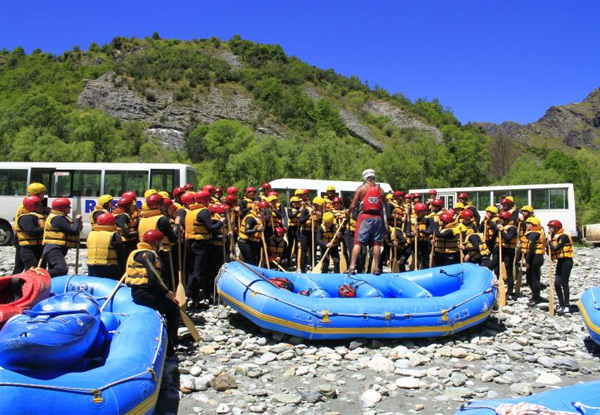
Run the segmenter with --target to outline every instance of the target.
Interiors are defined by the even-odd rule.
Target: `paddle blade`
[[[399,264],[397,260],[398,259],[394,259],[392,263],[392,273],[399,273]]]
[[[177,285],[175,296],[180,305],[180,308],[184,309],[185,311],[187,299],[186,301],[185,289],[181,283],[181,282]]]
[[[310,273],[322,273],[322,262],[320,262],[313,268]]]
[[[340,259],[340,271],[341,273],[345,273],[347,269],[347,261],[344,252],[341,252]]]
[[[500,308],[506,306],[506,286],[504,281],[506,276],[506,271],[504,268],[504,274],[503,276],[502,269],[502,265],[501,267],[501,271],[499,280],[498,293],[498,304]]]
[[[182,310],[180,310],[181,317],[185,325],[188,329],[194,341],[198,341],[200,337],[198,332],[194,324],[188,315]]]

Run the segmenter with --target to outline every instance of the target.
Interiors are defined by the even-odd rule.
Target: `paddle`
[[[521,254],[521,259],[525,258],[522,254],[521,249],[520,237],[521,229],[521,222],[519,222],[517,229],[517,239],[518,237],[517,249],[515,249],[515,254],[513,262],[513,274],[516,278],[514,291],[515,295],[519,295],[520,293],[522,282],[522,262],[517,260],[518,255],[516,254]],[[519,266],[517,270],[517,262],[519,262]]]
[[[188,329],[194,341],[198,341],[200,337],[198,332],[194,324],[191,319],[182,308],[182,304],[179,304],[180,314],[183,321],[185,325]],[[148,259],[144,253],[143,257],[146,263],[154,274],[161,285],[166,289],[168,289],[159,274],[156,270],[152,263]]]
[[[235,257],[235,248],[233,234],[231,234],[229,239],[229,243],[230,247],[229,246],[230,252],[229,259],[230,261],[234,259]],[[231,225],[230,213],[226,213],[227,225],[228,229],[231,233],[232,230]]]
[[[176,299],[178,300],[179,304],[183,304],[182,308],[185,309],[187,301],[184,287],[182,281],[182,265],[181,240],[178,240],[178,258],[179,262],[178,279],[178,283],[177,288],[175,294]]]
[[[555,314],[555,310],[554,291],[553,277],[552,262],[552,254],[550,250],[550,248],[548,248],[548,252],[549,274],[549,281],[548,285],[549,289],[549,313],[552,318]]]
[[[268,251],[266,241],[264,235],[265,234],[261,232],[261,240],[262,240],[264,256],[267,269],[270,269],[270,264]]]
[[[335,246],[333,245],[335,241],[339,235],[339,231],[346,221],[346,219],[344,219],[340,225],[337,228],[333,237],[331,241],[330,240],[331,246],[327,248],[319,263],[311,271],[311,273],[322,273],[322,269],[323,263],[325,259],[329,253],[330,249]],[[334,247],[337,248],[337,246]]]
[[[171,289],[174,290],[176,289],[174,271],[174,269],[172,257],[172,252],[171,248],[168,252],[169,269],[170,273],[171,284]]]
[[[399,267],[397,259],[397,248],[398,250],[397,243],[396,235],[397,227],[397,216],[395,211],[394,213],[394,229],[393,233],[390,237],[393,243],[392,242],[391,264],[391,270],[394,274],[395,273],[399,272]]]
[[[275,262],[274,263],[277,267],[279,269],[283,272],[287,273],[287,272],[279,263]]]
[[[116,285],[103,304],[100,309],[101,313],[105,308],[109,302],[114,296],[120,287],[123,283],[125,279],[127,274],[125,273],[117,283]]]
[[[316,219],[312,212],[310,213],[311,217],[311,238],[312,242],[311,249],[311,269],[314,269],[315,265],[315,221]]]
[[[415,229],[414,248],[414,270],[418,270],[418,236],[419,228],[418,219],[417,217],[417,222],[415,225]]]
[[[462,231],[459,227],[459,247],[460,259],[460,263],[463,264],[464,262],[464,253],[462,249],[460,248],[463,244],[463,238]]]
[[[340,261],[340,271],[341,273],[345,273],[347,269],[348,265],[347,266],[346,252],[345,245],[342,238],[341,240],[340,238],[340,250],[341,254]]]
[[[301,257],[302,253],[301,246],[300,242],[297,243],[298,248],[297,253],[297,268],[295,269],[300,270],[301,268]]]
[[[499,286],[498,289],[499,293],[498,302],[500,308],[506,306],[506,289],[505,282],[507,275],[506,265],[504,262],[502,247],[502,239],[501,232],[499,232],[498,235],[499,254],[500,266]]]

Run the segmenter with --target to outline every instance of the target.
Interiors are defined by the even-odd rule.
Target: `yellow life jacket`
[[[14,224],[14,229],[16,233],[19,246],[38,246],[42,244],[43,235],[33,237],[26,233],[19,227],[17,218]],[[44,229],[45,225],[45,216],[36,212],[30,212],[26,209],[23,209],[23,211],[18,218],[22,217],[28,215],[34,216],[38,218],[38,226]]]
[[[75,247],[79,239],[79,235],[70,235],[58,228],[53,226],[52,223],[53,219],[58,216],[62,216],[66,218],[70,225],[74,222],[63,212],[52,210],[45,223],[44,230],[44,234],[42,243],[45,245],[49,244],[53,244],[70,248]]]
[[[333,225],[329,227],[327,227],[323,224],[319,226],[322,230],[322,240],[327,243],[331,242],[335,234],[336,229]],[[334,240],[332,246],[337,248],[339,240],[339,236]]]
[[[401,221],[403,216],[404,216],[404,213],[401,206],[397,203],[393,201],[392,201],[387,202],[392,205],[393,208],[392,215],[396,220],[397,221]]]
[[[129,256],[126,265],[126,276],[125,283],[129,286],[133,285],[138,286],[148,284],[149,281],[147,271],[144,264],[135,260],[135,255],[141,252],[152,252],[155,257],[154,267],[159,274],[160,275],[161,264],[158,256],[152,248],[150,244],[143,242],[137,243],[137,249],[132,252]]]
[[[453,237],[449,239],[438,237],[435,238],[435,252],[440,253],[449,254],[453,254],[458,253],[459,249],[458,244],[458,240],[457,235],[453,235]],[[456,223],[448,223],[441,229],[444,230],[453,229],[456,225]]]
[[[531,233],[538,233],[540,236],[535,243],[535,254],[544,255],[545,251],[546,239],[544,232],[540,229],[534,229],[525,233],[524,238],[524,242],[522,242],[522,249],[525,255],[529,249],[529,242],[528,235]]]
[[[142,213],[141,218],[138,225],[138,234],[141,239],[146,232],[150,230],[158,230],[158,221],[163,217],[165,217],[159,209],[151,209],[153,210],[148,210]],[[162,243],[162,251],[169,251],[171,247],[171,244],[167,236],[163,236]]]
[[[96,205],[90,214],[90,223],[93,225],[97,224],[96,223],[95,217],[96,217],[103,213],[106,213],[109,212],[105,209],[98,205]],[[101,212],[99,215],[98,212]]]
[[[185,220],[185,239],[187,240],[210,241],[211,235],[208,230],[202,222],[197,220],[197,215],[202,211],[207,209],[203,204],[190,205],[190,210],[186,213]]]
[[[482,234],[474,232],[467,231],[467,236],[464,244],[466,248],[473,248],[474,246],[470,240],[471,235],[476,235],[479,240],[479,250],[473,258],[474,260],[478,260],[481,256],[489,256],[490,252],[485,242],[482,237]]]
[[[571,236],[568,234],[564,234],[564,230],[560,228],[554,236],[553,235],[552,241],[554,244],[558,244],[558,238],[563,234],[567,236],[569,241],[568,243],[561,247],[561,249],[552,252],[553,259],[554,258],[560,259],[565,258],[573,258],[574,254],[573,247],[573,242]]]
[[[126,212],[121,209],[115,209],[113,212],[115,219],[123,215],[125,215],[127,219],[127,228],[130,233],[136,232],[135,222],[133,218],[129,216]],[[116,230],[121,237],[124,242],[126,242],[138,239],[137,237],[129,237],[125,236],[123,230],[117,225]]]
[[[286,245],[284,240],[276,241],[273,237],[268,239],[268,245],[269,257],[271,261],[274,261],[276,257],[277,258],[281,258],[283,254]]]
[[[493,239],[495,238],[495,229],[492,228],[488,223],[486,227],[486,222],[491,222],[497,225],[500,221],[499,217],[495,216],[490,219],[487,219],[483,220],[484,226],[484,228],[486,231],[485,237],[486,243],[494,243]]]
[[[312,224],[315,213],[313,208],[306,208],[309,212],[309,217],[305,223],[300,225],[301,229],[301,231],[305,232],[309,232],[312,231]],[[315,222],[315,230],[317,225],[316,220]]]
[[[518,235],[517,234],[514,238],[507,242],[502,237],[502,244],[503,248],[512,249],[516,249],[519,239]],[[509,229],[516,227],[513,225],[508,225],[503,228],[507,233]]]
[[[211,244],[215,246],[222,246],[225,238],[221,238],[221,235],[227,235],[228,231],[227,232],[226,222],[224,222],[222,226],[219,230],[218,233],[213,234],[211,240]],[[211,219],[217,221],[221,219],[221,215],[218,213],[214,213],[211,217]]]
[[[288,215],[288,227],[297,227],[298,225],[298,221],[299,209],[291,207],[289,208],[290,212],[297,213],[295,217],[293,217],[290,215]]]
[[[86,244],[88,249],[87,264],[90,265],[118,265],[117,256],[117,252],[111,243],[116,232],[115,226],[106,226],[96,225],[96,228],[89,233]]]
[[[278,216],[275,211],[279,212],[280,210],[280,204],[278,203],[274,210],[271,213],[271,220],[274,227],[283,227],[283,218]]]
[[[259,218],[255,213],[251,211],[242,220],[240,225],[239,238],[246,241],[253,242],[261,242],[261,233],[257,232],[250,235],[246,234],[246,220],[250,217],[254,218],[257,223],[256,227],[260,227],[262,225],[262,221]]]
[[[29,212],[24,206],[22,203],[20,203],[15,214],[14,221],[13,230],[16,231],[16,228],[19,217],[25,213]]]
[[[350,216],[348,223],[348,230],[352,232],[355,232],[356,228],[356,218],[355,220],[353,216]]]
[[[423,232],[425,232],[427,228],[427,222],[425,216],[421,219],[417,219],[416,215],[414,220],[411,224],[412,232],[418,239],[422,241],[428,239],[428,236],[424,235]]]

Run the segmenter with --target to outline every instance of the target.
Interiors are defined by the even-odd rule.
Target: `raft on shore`
[[[287,273],[255,267],[239,262],[231,262],[223,265],[217,278],[217,289],[220,299],[260,327],[307,339],[319,340],[353,338],[401,338],[434,337],[451,335],[483,322],[490,314],[495,301],[496,289],[492,284],[494,276],[488,269],[472,264],[459,264],[405,273],[375,275],[369,274],[315,274]],[[339,296],[339,287],[345,284],[355,287],[356,298],[344,298]],[[287,278],[293,285],[292,291],[280,288],[271,282],[270,278]]]
[[[583,321],[593,341],[600,346],[600,304],[597,303],[600,299],[600,287],[594,287],[587,290],[581,295],[578,306],[582,316]]]
[[[167,337],[162,318],[155,310],[134,304],[129,287],[122,285],[101,314],[101,322],[97,337],[86,355],[73,364],[65,367],[39,368],[39,364],[34,364],[32,369],[16,370],[0,368],[0,414],[152,414],[157,401],[164,365]],[[93,296],[99,305],[103,304],[117,283],[113,280],[86,276],[64,276],[52,278],[52,292],[57,294],[72,291],[84,291]],[[26,362],[20,361],[19,366],[25,366]]]
[[[9,319],[13,316],[19,314],[35,305],[38,302],[46,298],[50,295],[50,277],[47,271],[43,269],[38,268],[25,271],[21,274],[4,276],[0,277],[0,328]]]

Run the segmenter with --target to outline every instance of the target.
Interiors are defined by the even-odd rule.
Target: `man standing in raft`
[[[364,184],[357,188],[347,214],[350,218],[354,210],[358,209],[359,213],[357,220],[350,266],[347,271],[350,274],[355,274],[357,261],[363,245],[373,244],[373,262],[378,267],[380,263],[381,248],[385,229],[385,195],[383,190],[375,181],[375,171],[372,169],[368,169],[362,172]],[[376,275],[381,274],[381,269],[375,268],[372,273]]]

